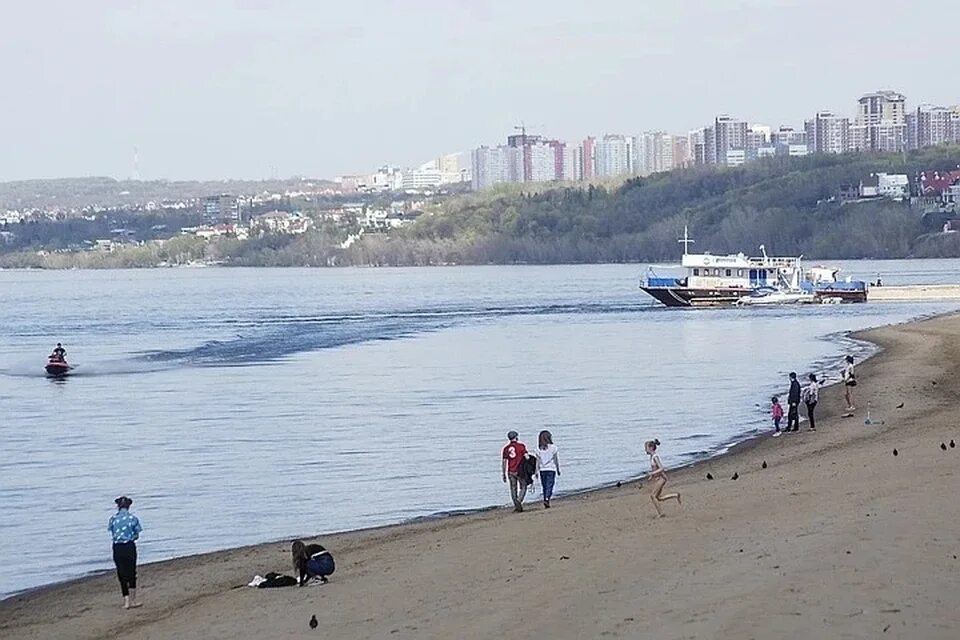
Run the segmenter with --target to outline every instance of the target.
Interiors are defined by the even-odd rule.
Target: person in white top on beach
[[[854,370],[854,357],[849,355],[845,359],[845,365],[842,371],[842,377],[844,385],[845,399],[847,403],[847,412],[851,414],[856,410],[852,402],[853,398],[853,393],[852,389],[857,385],[857,382]]]
[[[653,481],[653,485],[651,493],[651,498],[659,517],[665,517],[658,503],[672,499],[676,499],[679,505],[681,502],[681,497],[678,492],[664,495],[662,492],[667,481],[665,470],[657,454],[657,450],[660,444],[658,439],[645,442],[645,448],[650,460],[651,469],[650,476]]]
[[[560,468],[558,454],[558,448],[553,444],[552,435],[549,431],[545,430],[539,432],[538,447],[535,452],[538,473],[541,480],[544,507],[549,508],[555,484],[556,477],[560,475]]]

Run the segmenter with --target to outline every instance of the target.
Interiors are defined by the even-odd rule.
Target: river
[[[791,369],[836,377],[840,355],[867,349],[842,338],[844,332],[960,308],[960,303],[831,305],[774,309],[674,310],[658,307],[636,287],[643,268],[632,264],[587,266],[372,269],[238,269],[212,268],[109,271],[0,271],[0,563],[0,596],[112,567],[106,526],[116,495],[129,494],[145,529],[139,548],[144,562],[300,535],[351,529],[509,502],[498,471],[505,431],[516,429],[531,446],[539,429],[551,429],[561,453],[560,493],[576,491],[638,475],[646,469],[643,440],[660,438],[665,464],[676,465],[717,453],[767,427],[766,404]],[[871,280],[881,273],[885,284],[958,282],[960,261],[841,262],[846,274]],[[57,340],[63,342],[76,369],[67,380],[46,379],[43,362]]]

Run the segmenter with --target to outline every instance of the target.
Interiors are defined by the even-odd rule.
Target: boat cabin
[[[783,281],[789,282],[800,269],[800,258],[760,257],[749,257],[742,253],[734,255],[718,256],[707,254],[686,254],[682,256],[681,267],[686,271],[686,287],[698,289],[734,288],[754,288],[768,286],[776,286]]]

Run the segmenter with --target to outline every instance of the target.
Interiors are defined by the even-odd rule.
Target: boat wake
[[[463,325],[492,321],[507,317],[557,315],[588,315],[652,311],[659,310],[648,304],[576,304],[570,305],[527,306],[472,308],[440,308],[359,314],[337,314],[314,316],[278,316],[257,320],[236,320],[229,323],[236,332],[235,337],[214,339],[190,348],[146,352],[139,355],[138,360],[156,365],[176,363],[193,366],[242,366],[277,361],[297,353],[334,348],[367,342],[395,340]]]

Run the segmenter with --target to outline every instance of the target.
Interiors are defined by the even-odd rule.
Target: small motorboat
[[[68,375],[72,368],[66,361],[66,359],[50,357],[45,367],[47,375],[53,377],[62,377]]]
[[[737,300],[737,305],[781,305],[806,304],[815,302],[815,297],[812,293],[801,290],[779,289],[769,287],[759,289],[750,295],[741,298]]]

